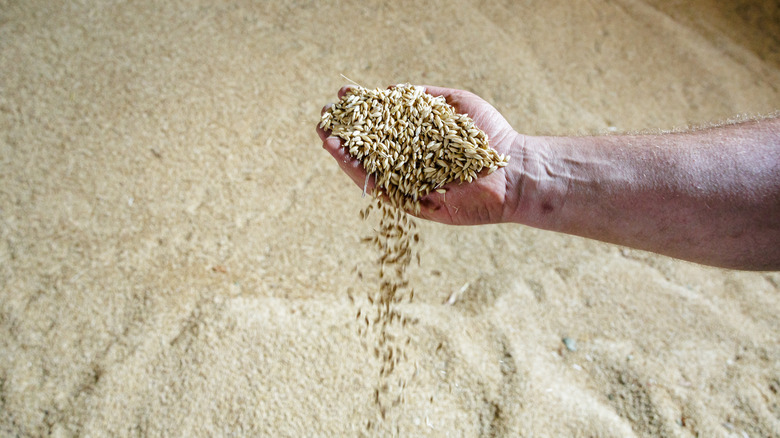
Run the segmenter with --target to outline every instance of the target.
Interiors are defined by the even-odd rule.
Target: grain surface
[[[356,307],[344,292],[351,287],[358,306],[370,310],[365,291],[377,291],[376,252],[359,237],[373,235],[379,211],[363,222],[356,213],[367,203],[322,147],[314,126],[346,75],[370,84],[389,84],[399,79],[471,90],[495,106],[513,126],[532,136],[666,130],[776,110],[780,99],[780,22],[776,0],[467,1],[278,1],[144,0],[117,2],[28,0],[0,2],[0,436],[104,437],[183,436],[359,437],[377,410],[373,398],[382,362],[364,351],[355,328]],[[430,437],[631,436],[780,437],[780,345],[780,274],[714,269],[569,236],[516,226],[450,227],[419,221],[421,267],[414,257],[408,273],[415,300],[398,306],[411,320],[403,328],[412,341],[404,347],[414,380],[407,385],[397,422],[375,423],[375,436]],[[356,38],[334,38],[334,33],[348,27]],[[561,339],[576,340],[577,351],[569,351]],[[362,280],[351,268],[361,259]]]

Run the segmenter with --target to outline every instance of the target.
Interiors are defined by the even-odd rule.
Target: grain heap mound
[[[507,164],[510,159],[489,148],[487,135],[476,127],[468,115],[456,113],[443,97],[435,97],[426,93],[423,88],[405,84],[387,90],[352,87],[342,99],[323,114],[320,126],[341,138],[350,155],[360,161],[367,173],[366,186],[370,176],[375,179],[374,201],[360,213],[364,220],[374,207],[380,211],[380,222],[373,235],[363,239],[379,250],[378,267],[379,291],[368,293],[368,301],[374,308],[368,311],[358,310],[356,317],[360,324],[359,331],[364,337],[371,333],[377,337],[372,351],[381,364],[374,400],[384,421],[388,409],[403,402],[403,393],[407,383],[405,374],[392,379],[397,366],[406,356],[403,348],[411,340],[402,331],[408,322],[415,323],[415,319],[404,316],[397,306],[405,300],[412,301],[415,291],[409,288],[406,270],[416,255],[413,246],[419,239],[415,223],[405,212],[420,212],[419,200],[434,190],[444,193],[443,186],[453,181],[472,182],[484,168],[490,173]],[[366,428],[373,427],[370,420]]]

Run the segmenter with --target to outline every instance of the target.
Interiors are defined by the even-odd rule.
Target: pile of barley
[[[453,181],[472,182],[485,168],[490,173],[506,165],[509,159],[488,147],[488,136],[476,127],[468,115],[456,113],[443,97],[434,97],[419,87],[406,84],[385,90],[357,87],[350,89],[341,100],[323,114],[320,126],[341,138],[350,155],[360,161],[367,174],[375,179],[374,202],[360,213],[365,220],[372,208],[380,209],[380,222],[373,235],[363,239],[374,245],[379,252],[378,265],[379,290],[368,294],[368,301],[374,309],[358,311],[357,318],[361,323],[360,334],[366,336],[371,331],[377,338],[372,352],[382,362],[374,399],[383,420],[389,408],[403,402],[403,392],[407,383],[406,376],[391,378],[398,365],[407,356],[403,348],[411,339],[402,332],[407,323],[417,321],[402,315],[397,306],[405,300],[412,301],[415,292],[409,286],[406,270],[416,255],[413,245],[420,239],[414,222],[405,211],[420,212],[419,201],[433,190],[444,192],[443,186]]]

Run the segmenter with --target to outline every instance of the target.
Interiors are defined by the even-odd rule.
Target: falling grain
[[[404,84],[388,89],[369,89],[359,86],[352,88],[322,115],[320,126],[342,140],[342,145],[352,157],[360,161],[367,175],[363,187],[363,195],[367,192],[369,177],[374,180],[373,202],[360,212],[361,219],[367,219],[373,208],[380,212],[379,223],[373,235],[362,239],[364,243],[374,246],[377,251],[379,293],[367,293],[373,315],[371,319],[361,310],[355,318],[363,321],[359,330],[363,336],[373,333],[376,337],[373,354],[381,363],[374,399],[383,420],[393,406],[403,402],[407,379],[401,376],[393,387],[400,393],[394,392],[388,383],[407,354],[403,349],[412,339],[402,331],[419,320],[402,315],[398,306],[405,302],[411,303],[415,293],[409,286],[406,270],[414,259],[420,264],[420,256],[414,249],[419,240],[416,223],[407,216],[407,212],[419,214],[421,200],[434,190],[446,201],[447,183],[471,183],[483,170],[489,174],[508,163],[510,157],[501,155],[488,146],[488,136],[476,126],[468,115],[456,113],[443,97],[433,97],[421,87]]]

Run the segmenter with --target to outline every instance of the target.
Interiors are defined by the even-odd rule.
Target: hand
[[[508,165],[487,176],[487,171],[483,171],[476,180],[470,183],[452,182],[442,187],[447,191],[443,194],[434,191],[420,199],[421,210],[417,216],[422,218],[453,225],[471,225],[506,222],[512,220],[511,215],[515,210],[517,192],[514,188],[518,181],[514,175],[519,175],[522,165],[522,149],[524,137],[516,133],[505,119],[493,106],[474,94],[466,91],[437,87],[425,86],[426,92],[434,96],[443,96],[456,112],[468,114],[474,121],[477,127],[481,129],[488,135],[489,146],[501,154],[513,156]],[[323,146],[337,161],[344,172],[362,189],[366,181],[366,173],[360,162],[352,157],[342,146],[343,141],[318,127],[317,131],[323,142]],[[374,183],[373,178],[368,178],[367,193],[373,190]],[[340,99],[350,87],[345,85],[338,93]]]

